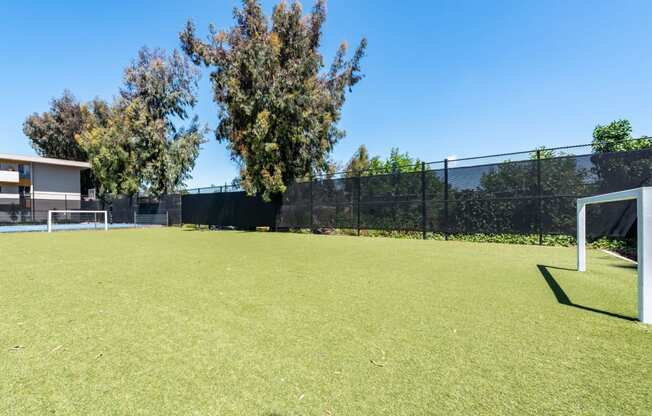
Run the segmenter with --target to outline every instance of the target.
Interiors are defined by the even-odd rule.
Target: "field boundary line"
[[[617,253],[606,249],[602,249],[601,251],[605,253],[609,254],[622,260],[624,260],[633,264],[639,265],[638,264],[638,262],[631,259],[623,256]]]

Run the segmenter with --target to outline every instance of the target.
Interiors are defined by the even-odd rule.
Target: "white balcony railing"
[[[6,170],[0,170],[0,183],[19,183],[19,173],[18,171]]]

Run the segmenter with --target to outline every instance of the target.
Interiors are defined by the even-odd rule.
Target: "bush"
[[[443,240],[494,243],[535,245],[539,245],[539,234],[487,234],[483,233],[467,234],[450,234],[446,237],[443,233],[436,233],[428,232],[425,237],[430,240]],[[632,259],[636,259],[636,239],[625,238],[602,237],[589,243],[588,246],[595,249],[605,249],[613,251]],[[360,230],[360,236],[397,238],[404,239],[422,239],[423,234],[419,231],[375,230]],[[543,234],[541,241],[541,245],[548,246],[554,246],[571,247],[576,245],[576,241],[575,237],[567,235],[563,235]],[[357,235],[357,230],[353,229],[333,229],[331,234],[340,235]],[[303,228],[302,232],[311,232]]]
[[[488,234],[483,233],[467,234],[450,234],[446,236],[442,233],[427,232],[426,238],[430,240],[444,240],[486,243],[520,244],[529,245],[539,245],[539,234]],[[627,238],[602,237],[588,243],[589,247],[595,249],[606,249],[631,259],[636,259],[636,239]],[[408,239],[423,239],[422,231],[375,230],[366,230],[360,230],[360,236]],[[543,234],[540,245],[547,246],[571,247],[576,245],[575,237],[566,235]],[[329,229],[329,232],[316,232],[307,228],[300,229],[289,229],[290,232],[356,236],[358,233],[356,229],[343,229],[339,228]]]

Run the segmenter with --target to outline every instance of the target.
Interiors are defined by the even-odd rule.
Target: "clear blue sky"
[[[652,1],[463,1],[329,0],[323,51],[328,60],[342,39],[353,45],[364,35],[369,39],[368,57],[362,63],[366,77],[348,98],[341,125],[349,134],[336,148],[334,158],[345,162],[360,144],[365,143],[373,154],[387,155],[393,146],[426,160],[439,160],[452,154],[460,157],[528,149],[539,145],[556,146],[588,142],[594,125],[625,117],[632,121],[635,134],[652,134]],[[178,48],[178,33],[190,16],[203,34],[211,21],[221,28],[232,25],[231,10],[239,2],[231,0],[144,1],[35,1],[1,0],[0,15],[0,152],[33,154],[20,125],[28,114],[47,110],[50,99],[68,88],[82,101],[97,96],[110,100],[121,83],[122,70],[141,46]],[[201,154],[189,185],[196,186],[225,183],[237,174],[223,144],[218,144],[211,135]],[[217,114],[205,71],[197,112],[203,122],[214,128]],[[265,11],[271,12],[273,1],[264,1]],[[313,4],[304,2],[306,10]]]

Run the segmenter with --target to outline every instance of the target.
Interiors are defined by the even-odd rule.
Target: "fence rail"
[[[650,185],[652,181],[652,149],[607,153],[593,153],[588,145],[494,155],[482,158],[447,159],[440,162],[421,163],[417,166],[401,167],[389,172],[362,172],[357,176],[348,171],[317,177],[310,181],[300,181],[290,185],[285,193],[277,200],[265,204],[259,197],[249,198],[242,192],[182,195],[183,222],[245,228],[268,226],[279,229],[300,228],[323,228],[395,230],[420,232],[425,237],[427,233],[456,234],[538,234],[540,242],[546,234],[575,235],[575,200],[581,197]],[[589,235],[625,236],[636,220],[635,210],[627,202],[593,208],[589,213]],[[574,156],[571,152],[586,152]]]
[[[471,158],[443,161],[443,168],[429,169],[433,164],[422,163],[419,168],[380,174],[323,178],[291,185],[283,198],[276,224],[280,228],[338,228],[418,231],[425,235],[430,232],[445,234],[538,234],[540,241],[545,234],[562,234],[573,235],[575,231],[575,200],[580,197],[650,185],[652,174],[652,150],[574,155],[568,153],[569,148],[586,150],[586,146],[564,147],[565,152],[552,157],[549,149],[490,156],[486,158]],[[635,222],[635,212],[628,202],[596,208],[590,213],[590,235],[624,236]],[[488,159],[503,158],[495,163],[487,163]],[[470,160],[476,163],[468,166],[460,162]]]
[[[69,198],[57,199],[33,198],[0,198],[0,225],[29,224],[47,224],[48,210],[107,210],[109,223],[135,224],[138,218],[143,221],[148,220],[161,223],[165,217],[168,225],[181,224],[181,195],[176,195],[168,195],[158,198],[140,196],[107,198],[100,200],[73,199]]]
[[[224,185],[222,186],[215,186],[195,188],[189,188],[182,191],[181,190],[181,194],[204,194],[219,193],[234,192],[238,192],[242,190],[238,185]]]

